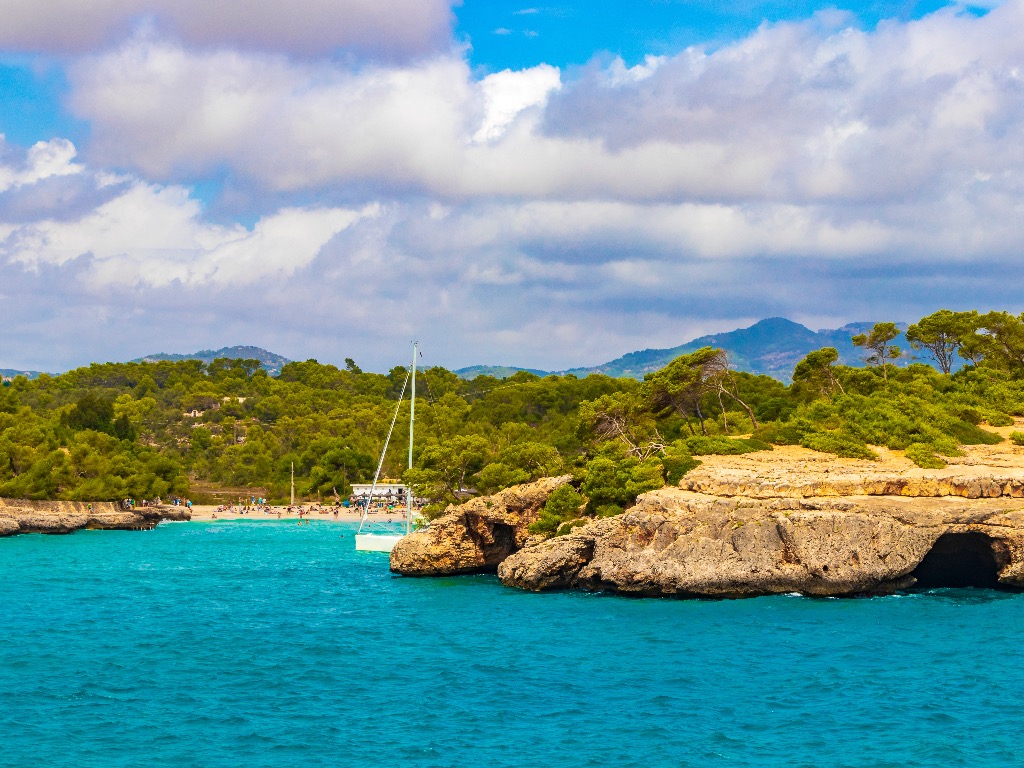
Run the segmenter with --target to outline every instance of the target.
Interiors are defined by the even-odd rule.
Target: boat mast
[[[384,445],[362,516],[359,528],[356,533],[361,533],[364,525],[367,521],[375,490],[378,483],[390,440],[393,432],[404,396],[412,373],[408,372],[406,377],[388,430]]]
[[[416,389],[416,373],[418,346],[418,342],[413,342],[411,377],[412,384],[410,406],[410,430],[409,443],[408,466],[411,471],[413,466],[414,424]],[[407,503],[406,536],[411,532],[412,506],[412,489],[410,484],[407,480],[406,485]]]

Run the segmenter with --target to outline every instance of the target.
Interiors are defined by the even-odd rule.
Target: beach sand
[[[309,506],[296,506],[290,513],[286,506],[272,507],[269,512],[253,510],[242,513],[237,510],[217,512],[217,506],[194,505],[192,509],[192,521],[227,520],[254,520],[258,521],[289,520],[315,520],[331,522],[360,522],[361,514],[349,508],[340,510],[336,517],[332,508],[324,508],[323,513],[317,512],[308,513]],[[397,510],[390,514],[370,514],[369,520],[398,522],[404,519],[404,509],[401,513]],[[300,519],[300,509],[305,512]]]

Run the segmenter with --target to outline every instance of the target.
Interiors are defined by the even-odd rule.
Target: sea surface
[[[319,766],[443,767],[566,766],[815,766],[1012,766],[1024,763],[1024,595],[956,589],[872,599],[809,599],[796,596],[714,601],[635,599],[585,594],[531,594],[502,587],[493,576],[409,580],[388,573],[386,554],[354,552],[354,527],[342,523],[224,522],[163,524],[151,532],[83,531],[64,537],[24,536],[0,541],[0,766],[21,768],[222,767],[313,768]]]

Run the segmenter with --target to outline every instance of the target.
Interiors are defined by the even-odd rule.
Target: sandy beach
[[[192,521],[227,520],[263,520],[268,521],[279,520],[315,520],[333,522],[359,522],[361,514],[350,508],[342,508],[336,516],[333,508],[324,507],[321,511],[309,511],[311,506],[295,506],[290,512],[287,506],[272,507],[267,510],[254,508],[247,512],[236,509],[219,511],[216,505],[194,505],[192,509]],[[370,514],[370,520],[399,522],[404,519],[404,509],[390,514]]]

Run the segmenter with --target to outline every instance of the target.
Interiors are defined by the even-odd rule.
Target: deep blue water
[[[384,555],[354,552],[353,528],[333,523],[222,522],[161,525],[152,532],[81,532],[65,537],[24,536],[0,541],[0,765],[4,768],[162,766],[202,767],[432,766],[788,766],[1011,766],[1024,762],[1024,595],[964,590],[856,600],[814,600],[794,596],[724,601],[640,600],[581,594],[535,595],[501,587],[492,576],[418,580],[391,576]]]

